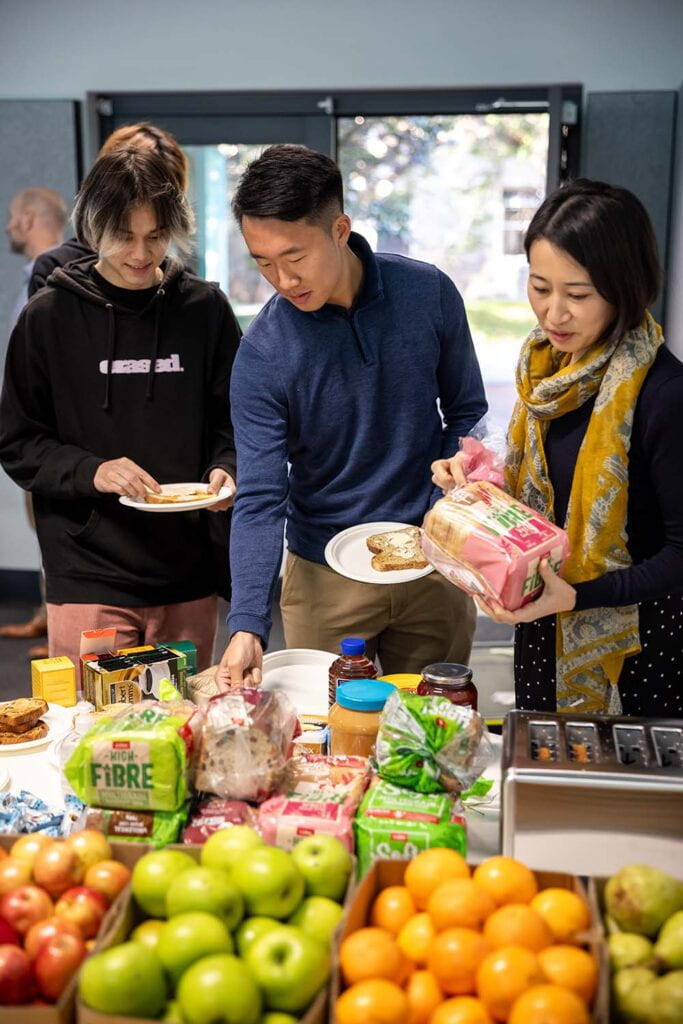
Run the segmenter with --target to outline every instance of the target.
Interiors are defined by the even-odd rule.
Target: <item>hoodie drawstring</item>
[[[102,406],[103,410],[108,410],[110,405],[111,381],[112,365],[115,351],[116,329],[116,323],[114,309],[112,303],[106,303],[106,308],[108,312],[108,324],[107,347],[105,385],[104,400]]]
[[[159,288],[155,296],[156,300],[153,347],[148,374],[146,392],[146,400],[150,400],[153,396],[153,392],[159,348],[161,309],[160,301],[163,297],[165,293],[164,288]]]

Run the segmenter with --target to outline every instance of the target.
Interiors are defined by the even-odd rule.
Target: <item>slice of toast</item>
[[[159,494],[147,492],[145,496],[145,502],[152,504],[163,504],[180,503],[203,500],[210,496],[206,490],[194,490],[185,492],[171,493],[163,493]]]
[[[40,719],[30,728],[24,732],[15,732],[0,728],[0,746],[4,746],[33,741],[44,738],[49,733],[49,728],[47,724]]]
[[[426,568],[428,563],[423,554],[420,545],[420,532],[418,527],[411,526],[406,528],[372,535],[366,539],[366,544],[369,550],[374,553],[371,564],[374,569],[380,571],[388,571]]]
[[[0,705],[0,730],[5,731],[16,732],[18,728],[33,725],[48,711],[48,703],[41,698],[19,698]]]

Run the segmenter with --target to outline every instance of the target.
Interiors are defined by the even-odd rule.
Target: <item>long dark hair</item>
[[[103,249],[115,250],[126,232],[132,207],[149,204],[154,211],[160,233],[182,253],[188,252],[191,246],[190,238],[194,228],[194,219],[184,191],[175,177],[170,175],[164,159],[152,150],[134,149],[118,149],[98,158],[83,183],[74,208],[73,219],[78,239],[99,254]]]
[[[534,241],[545,239],[566,253],[586,270],[599,294],[616,309],[616,316],[606,335],[607,340],[618,340],[627,332],[642,322],[646,309],[657,297],[661,279],[656,240],[650,219],[641,201],[628,190],[601,182],[587,179],[577,179],[550,194],[536,212],[529,226],[524,241],[527,259]]]

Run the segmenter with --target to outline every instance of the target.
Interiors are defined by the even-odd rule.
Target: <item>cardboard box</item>
[[[551,872],[535,871],[540,888],[556,887],[569,889],[575,892],[588,903],[591,910],[591,928],[586,934],[586,943],[598,966],[598,989],[591,1017],[592,1024],[609,1024],[609,974],[604,937],[600,916],[596,912],[595,900],[591,898],[581,882],[576,876]],[[387,886],[403,884],[406,862],[394,860],[377,860],[358,884],[340,929],[338,937],[340,943],[349,935],[368,924],[371,906],[377,894]],[[337,966],[333,974],[331,987],[330,1024],[334,1024],[334,1005],[344,986]]]
[[[179,641],[162,641],[157,646],[162,646],[178,652],[184,654],[186,658],[186,670],[188,676],[196,674],[197,670],[197,649],[195,644],[188,640],[183,640]]]
[[[136,703],[145,699],[158,699],[160,680],[168,678],[183,697],[187,694],[185,655],[167,648],[156,648],[147,646],[135,652],[100,655],[82,658],[82,678],[84,698],[92,703],[99,710],[105,705],[117,703]]]
[[[73,707],[76,703],[76,668],[69,657],[55,657],[51,658],[31,660],[31,669],[32,697],[41,698],[51,703],[59,704],[65,707]]]

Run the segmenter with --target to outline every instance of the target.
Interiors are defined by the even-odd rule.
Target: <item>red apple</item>
[[[86,958],[87,950],[82,937],[68,934],[54,936],[41,946],[35,961],[34,972],[41,994],[48,999],[57,1000],[73,976],[81,962]]]
[[[25,935],[24,948],[31,960],[35,959],[41,947],[49,940],[59,935],[68,934],[78,938],[82,937],[79,927],[73,922],[64,917],[54,915],[43,920],[32,926]]]
[[[100,893],[83,886],[77,886],[65,892],[55,906],[55,914],[59,917],[63,917],[77,925],[84,939],[93,938],[97,933],[109,906],[107,899]]]
[[[11,944],[21,945],[21,938],[18,932],[7,922],[2,918],[0,918],[0,945]]]
[[[28,862],[12,857],[10,857],[0,862],[0,896],[5,894],[20,886],[30,883],[31,879],[31,866]]]
[[[112,902],[130,881],[131,875],[130,870],[118,861],[109,859],[100,861],[89,868],[86,873],[83,881],[85,886],[99,892]]]
[[[28,931],[31,926],[48,917],[52,916],[54,909],[52,901],[44,890],[34,885],[24,885],[5,895],[0,899],[0,917],[4,918],[16,931],[23,935]]]
[[[11,857],[28,862],[32,870],[37,852],[46,847],[55,843],[55,839],[42,833],[32,833],[23,835],[16,840],[12,846],[10,852]]]
[[[17,1005],[28,1003],[33,999],[35,992],[35,986],[31,962],[26,953],[16,945],[6,944],[0,946],[0,1006]]]
[[[0,861],[1,861],[7,858],[8,854],[4,847],[0,847]]]
[[[83,866],[75,850],[63,842],[55,842],[37,852],[33,868],[33,876],[36,884],[43,887],[53,898],[57,898],[68,889],[81,882],[84,872]]]
[[[112,850],[108,841],[102,832],[92,829],[86,829],[71,833],[65,840],[65,844],[75,852],[83,867],[84,872],[93,865],[100,861],[112,859]]]

